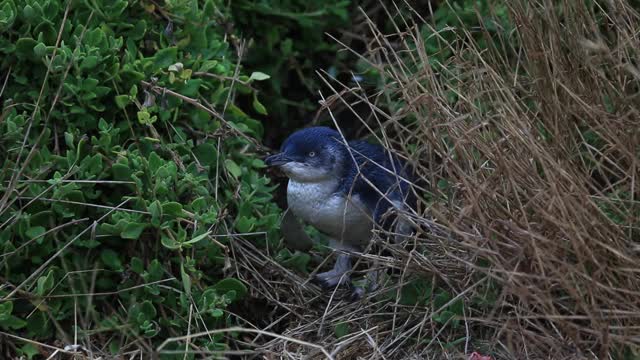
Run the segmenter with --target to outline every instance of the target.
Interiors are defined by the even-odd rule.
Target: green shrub
[[[346,60],[347,53],[338,51],[340,45],[325,35],[326,31],[336,36],[339,28],[348,28],[351,23],[351,0],[330,0],[316,1],[294,0],[262,0],[258,1],[238,0],[230,2],[234,24],[241,35],[250,40],[244,64],[249,68],[272,74],[273,80],[263,86],[265,101],[270,104],[270,117],[281,124],[280,128],[289,128],[301,123],[304,117],[317,109],[318,90],[321,86],[315,71],[320,69],[339,68]]]
[[[162,8],[151,2],[125,1],[0,0],[0,94],[4,105],[0,117],[0,148],[3,166],[0,175],[0,239],[3,287],[0,291],[0,328],[33,340],[72,339],[74,334],[100,336],[114,353],[138,348],[141,341],[156,345],[167,337],[185,333],[189,323],[195,332],[227,326],[235,321],[225,309],[246,294],[246,286],[222,271],[228,260],[231,236],[213,236],[252,232],[265,232],[254,239],[262,245],[277,242],[279,209],[272,202],[270,181],[259,172],[264,165],[256,156],[252,138],[259,139],[264,132],[261,123],[247,114],[266,112],[253,88],[255,82],[269,78],[263,73],[246,74],[236,67],[237,61],[220,25],[225,21],[224,1],[167,0]],[[196,345],[212,351],[226,346],[221,335],[194,339]],[[234,104],[245,98],[255,109],[242,109]],[[31,344],[20,350],[29,354]],[[238,70],[238,81],[231,80]]]

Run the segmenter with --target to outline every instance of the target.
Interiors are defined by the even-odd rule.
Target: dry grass
[[[277,304],[272,326],[286,336],[318,344],[337,358],[461,358],[478,348],[498,358],[609,358],[622,347],[640,348],[640,207],[637,200],[640,150],[640,71],[637,54],[640,47],[638,15],[625,0],[612,0],[589,9],[582,1],[516,1],[508,4],[515,30],[506,37],[493,37],[487,49],[480,50],[468,29],[457,29],[461,41],[451,44],[455,54],[439,71],[431,67],[418,26],[429,25],[417,16],[393,16],[399,32],[385,35],[369,22],[372,36],[365,59],[379,71],[386,87],[384,92],[339,83],[325,74],[320,74],[336,91],[325,101],[326,109],[347,108],[365,102],[372,111],[360,120],[390,146],[410,156],[425,184],[421,214],[408,214],[414,221],[439,231],[419,233],[408,248],[388,247],[392,255],[367,254],[362,257],[397,270],[381,292],[397,289],[414,274],[432,278],[466,302],[466,315],[461,329],[434,323],[432,306],[410,307],[371,296],[358,304],[321,296],[316,288],[240,241],[236,254],[252,254],[237,259],[246,280],[254,286],[253,291]],[[261,349],[268,358],[300,358],[310,354],[322,359],[322,351],[281,339],[262,339]],[[498,298],[485,307],[471,300],[486,297],[490,285],[500,290]],[[350,334],[337,341],[333,330],[341,322],[349,323]],[[445,344],[463,336],[462,344],[449,351]],[[487,36],[486,29],[474,29]],[[478,267],[481,258],[487,265]]]

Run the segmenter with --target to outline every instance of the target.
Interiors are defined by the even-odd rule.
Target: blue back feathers
[[[358,194],[369,209],[373,209],[373,217],[376,222],[386,228],[390,221],[381,222],[381,217],[393,206],[392,202],[403,203],[407,206],[415,209],[416,199],[411,189],[411,184],[414,180],[412,170],[407,163],[392,154],[383,147],[363,141],[356,140],[348,143],[356,163],[349,157],[351,166],[346,168],[341,190],[346,194]]]

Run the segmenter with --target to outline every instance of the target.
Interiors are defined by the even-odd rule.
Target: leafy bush
[[[265,83],[262,90],[266,101],[270,106],[270,117],[282,126],[277,129],[290,129],[292,125],[301,124],[304,117],[317,109],[318,91],[320,84],[315,73],[318,69],[327,69],[341,66],[347,54],[338,52],[339,46],[325,35],[325,32],[336,33],[338,29],[348,27],[350,23],[351,0],[328,0],[316,1],[294,0],[262,0],[258,1],[239,0],[230,2],[234,23],[240,33],[249,40],[244,63],[246,67],[265,72],[273,76],[272,81]]]
[[[260,246],[277,242],[279,209],[272,202],[270,181],[259,172],[264,163],[256,157],[255,141],[263,135],[262,123],[248,115],[266,112],[253,86],[269,76],[262,73],[244,74],[219,24],[227,21],[223,1],[167,0],[162,7],[150,2],[125,1],[95,2],[70,2],[59,0],[1,0],[0,5],[0,95],[4,104],[0,118],[0,148],[3,166],[0,175],[0,243],[4,285],[0,291],[0,329],[39,341],[63,338],[69,344],[77,333],[80,344],[98,336],[113,354],[147,348],[190,327],[192,332],[234,324],[235,318],[225,309],[245,296],[247,286],[229,275],[232,233],[262,233],[253,237]],[[194,346],[216,351],[228,347],[222,335],[194,339]],[[21,343],[18,352],[33,355],[33,345]],[[241,109],[235,102],[246,99],[255,109]]]

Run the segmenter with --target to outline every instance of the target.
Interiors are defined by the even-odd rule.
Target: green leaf
[[[183,243],[183,245],[192,244],[194,244],[206,238],[210,235],[211,231],[207,231],[207,232],[197,236]]]
[[[11,316],[13,308],[13,302],[11,301],[6,301],[4,302],[0,302],[0,323],[1,323],[9,319]]]
[[[339,322],[335,327],[334,332],[337,339],[339,339],[349,334],[349,326],[347,322]]]
[[[31,239],[34,239],[41,236],[42,235],[46,232],[46,229],[44,227],[40,226],[36,226],[28,229],[25,234],[26,235]]]
[[[84,58],[80,66],[80,69],[85,70],[93,69],[98,63],[98,58],[95,56],[91,55]]]
[[[469,340],[468,339],[467,337],[461,337],[457,339],[450,342],[445,343],[443,347],[446,349],[452,349],[456,347],[456,346],[464,343]],[[484,356],[480,356],[480,358],[484,358]],[[470,357],[473,358],[473,357],[474,356]]]
[[[252,217],[240,216],[237,220],[235,224],[235,228],[241,233],[247,233],[252,231],[256,222],[254,218]]]
[[[241,168],[232,160],[231,159],[227,159],[224,161],[225,167],[234,178],[237,178],[241,176],[242,172]]]
[[[298,271],[303,272],[307,272],[307,267],[311,259],[310,255],[304,252],[297,251],[287,259],[282,262],[282,264],[290,268],[296,269]]]
[[[181,273],[181,277],[184,289],[186,293],[190,298],[191,294],[191,288],[192,284],[190,276],[187,273],[184,268],[184,264],[182,262],[180,266]]]
[[[191,205],[191,209],[194,211],[198,212],[206,210],[209,205],[207,200],[205,197],[201,196],[192,201]]]
[[[258,99],[257,95],[254,95],[253,102],[253,106],[256,111],[257,112],[262,115],[268,115],[267,111],[265,107]]]
[[[30,38],[21,38],[16,41],[16,49],[15,54],[21,58],[34,59],[35,57],[34,49],[38,44],[34,39]]]
[[[464,314],[464,303],[463,299],[458,299],[448,306],[448,309],[456,315],[462,317]]]
[[[129,95],[116,95],[115,98],[116,105],[119,109],[123,109],[131,102],[130,97]]]
[[[449,188],[449,184],[447,179],[439,179],[437,183],[438,188],[444,191],[448,189]]]
[[[106,36],[102,29],[98,27],[97,27],[92,30],[87,32],[85,36],[85,43],[88,45],[94,46],[100,48],[106,40]]]
[[[432,291],[431,285],[426,279],[418,278],[411,281],[402,287],[400,294],[400,303],[404,305],[410,305],[423,304],[430,299]]]
[[[19,349],[22,353],[22,354],[26,355],[29,360],[40,354],[39,350],[34,344],[30,343],[27,343]]]
[[[218,154],[215,146],[209,143],[204,143],[199,145],[195,148],[194,153],[202,165],[215,165],[216,163]]]
[[[153,319],[157,316],[157,311],[151,301],[147,300],[144,300],[146,301],[143,301],[140,307],[140,312],[145,315],[144,316],[145,319]]]
[[[16,330],[21,329],[28,325],[28,323],[24,320],[15,316],[10,316],[9,319],[0,322],[0,327]]]
[[[253,167],[258,169],[262,169],[267,167],[263,160],[261,159],[256,158],[251,161],[252,168]]]
[[[158,153],[152,152],[151,153],[148,159],[149,169],[151,173],[155,175],[160,167],[165,163],[161,157],[156,154]]]
[[[49,272],[46,276],[42,276],[38,278],[37,282],[36,291],[37,295],[42,296],[44,296],[49,290],[53,288],[54,282],[54,278],[53,274],[50,270]]]
[[[130,181],[131,179],[131,171],[128,165],[121,163],[114,163],[111,168],[113,173],[113,176],[114,180],[125,181]]]
[[[146,22],[143,18],[142,20],[138,21],[135,26],[129,33],[129,37],[134,40],[138,40],[142,39],[147,29],[147,25]]]
[[[65,132],[64,135],[65,143],[69,148],[74,149],[75,147],[74,141],[74,137],[73,133],[67,132]]]
[[[161,244],[165,247],[171,250],[179,249],[182,245],[176,241],[172,238],[162,233],[161,238]]]
[[[133,98],[137,97],[138,91],[138,89],[136,85],[134,83],[130,89],[129,95]]]
[[[154,57],[154,67],[158,69],[162,69],[166,68],[176,62],[177,58],[177,47],[170,47],[168,48],[162,49],[157,52]]]
[[[159,226],[162,215],[162,208],[159,201],[155,200],[148,206],[148,210],[151,214],[152,218],[151,223],[155,226]]]
[[[231,300],[236,300],[244,297],[247,293],[247,289],[245,285],[240,281],[234,278],[226,278],[221,280],[212,287],[221,294],[228,293],[232,291],[236,294]]]
[[[0,9],[0,31],[2,31],[10,29],[14,22],[16,15],[12,7],[9,2],[0,3],[3,6]]]
[[[111,127],[103,118],[101,118],[98,123],[98,129],[102,132],[106,132],[110,131]]]
[[[176,216],[178,217],[183,215],[183,211],[182,204],[175,202],[168,202],[162,204],[162,210],[163,214],[171,215]]]
[[[121,237],[125,239],[131,239],[135,240],[139,238],[141,234],[144,230],[146,228],[146,224],[142,223],[132,222],[128,222],[125,226],[121,234]]]
[[[46,48],[45,44],[41,43],[38,43],[33,49],[34,55],[39,58],[41,58],[45,56],[46,54]]]
[[[214,3],[212,0],[206,0],[204,5],[203,8],[203,13],[207,16],[212,17],[216,16],[218,9],[218,8]]]
[[[213,318],[219,318],[223,316],[224,314],[223,310],[219,309],[220,308],[215,308],[210,312]]]
[[[100,257],[103,263],[108,267],[113,270],[115,270],[119,271],[123,269],[123,267],[120,259],[118,255],[118,253],[113,250],[109,249],[106,249],[101,252]]]
[[[254,72],[250,75],[249,80],[249,82],[254,81],[252,80],[258,81],[262,81],[266,80],[270,78],[270,77],[271,76],[261,72]]]
[[[438,293],[434,298],[434,310],[440,309],[443,306],[451,299],[451,297],[449,293],[443,290],[442,290],[438,292]]]
[[[455,315],[454,313],[448,310],[444,310],[434,318],[435,321],[440,323],[443,324],[445,323],[454,317]]]
[[[142,261],[141,259],[137,257],[133,257],[130,262],[130,264],[131,270],[138,274],[142,274],[144,270],[144,266]]]
[[[148,124],[146,125],[152,124],[157,120],[157,116],[151,116],[151,114],[145,109],[142,110],[137,112],[137,118],[139,123],[142,124]]]
[[[54,28],[51,21],[43,21],[33,29],[33,34],[42,34],[42,39],[45,44],[53,44],[55,43],[58,30],[57,28]]]
[[[145,278],[146,281],[151,282],[161,280],[164,274],[164,271],[162,266],[158,259],[153,259],[150,263],[147,269],[148,277]]]

